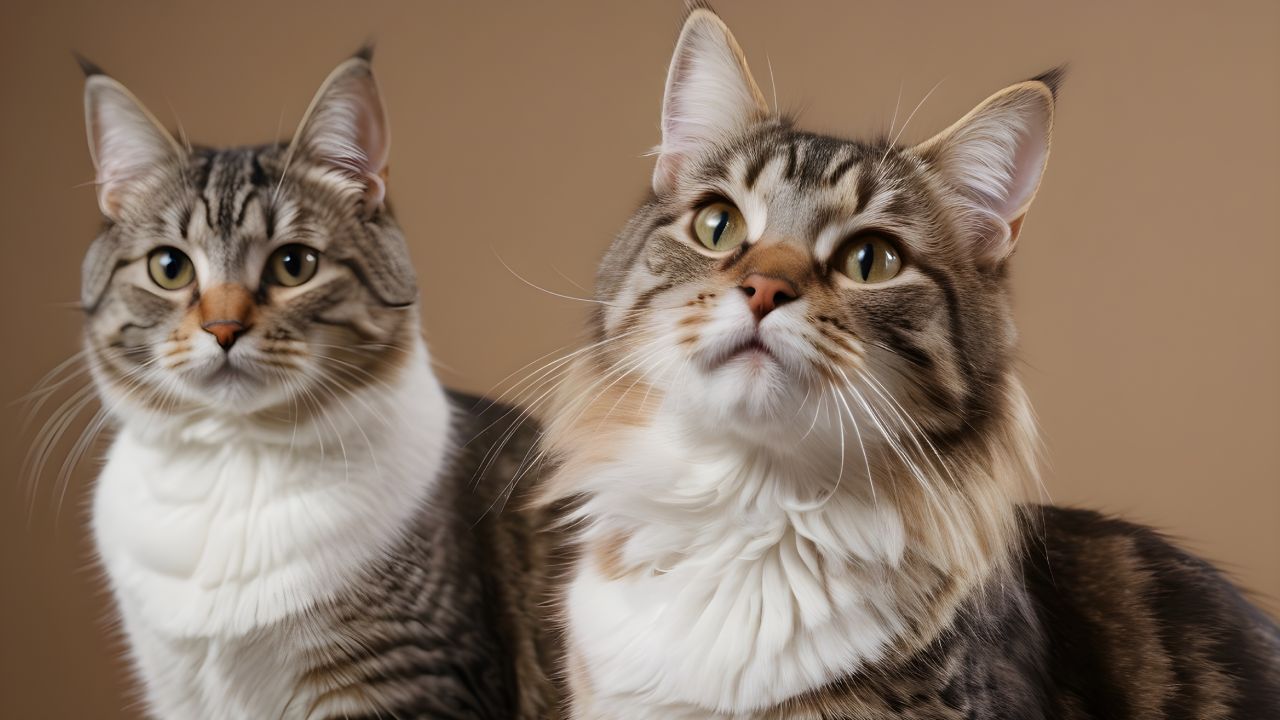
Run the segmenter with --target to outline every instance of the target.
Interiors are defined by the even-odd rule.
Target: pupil
[[[875,254],[873,245],[868,243],[859,250],[857,256],[857,260],[861,276],[864,281],[868,279],[871,272]]]
[[[299,256],[294,252],[289,252],[284,255],[282,263],[287,273],[292,276],[299,275],[301,261]]]
[[[161,259],[162,270],[166,278],[170,280],[175,280],[180,274],[182,265],[181,260],[177,258],[174,253],[165,253]]]
[[[729,220],[729,213],[723,210],[720,214],[713,232],[713,244],[718,245],[721,237],[727,227]]]

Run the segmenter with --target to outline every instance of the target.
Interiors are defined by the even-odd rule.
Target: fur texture
[[[118,431],[95,492],[93,526],[101,561],[114,592],[150,713],[163,718],[547,717],[555,701],[544,669],[554,662],[538,619],[542,546],[535,515],[497,514],[531,438],[503,408],[481,413],[477,398],[448,398],[432,372],[419,329],[415,281],[402,234],[384,200],[390,133],[366,52],[341,64],[321,87],[291,144],[225,150],[181,147],[119,83],[95,71],[86,82],[86,117],[106,226],[90,249],[84,265],[85,344],[94,380]]]
[[[1110,520],[1053,509],[1020,510],[1019,499],[1037,483],[1036,434],[1030,407],[1012,366],[1016,344],[1007,281],[1008,263],[1048,159],[1059,71],[1007,87],[930,141],[912,148],[837,139],[803,132],[765,107],[733,35],[709,9],[697,5],[685,22],[670,70],[653,193],[614,242],[599,270],[592,342],[568,363],[546,414],[548,450],[560,464],[543,497],[575,499],[568,517],[579,550],[562,597],[574,715],[583,718],[1110,718],[1123,708],[1202,708],[1211,717],[1251,717],[1250,708],[1276,708],[1277,632],[1207,566],[1179,567],[1179,553],[1143,529],[1145,555],[1122,543]],[[1204,703],[1191,675],[1174,686],[1123,677],[1114,668],[1135,666],[1109,652],[1171,667],[1191,635],[1207,644],[1191,672],[1233,679]],[[1215,613],[1152,607],[1165,591],[1190,583],[1213,588]],[[1041,580],[1062,562],[1070,570],[1060,591],[1076,594],[1066,605],[1094,622],[1065,628],[1053,590]],[[1106,619],[1117,602],[1151,620],[1146,631]],[[1242,645],[1228,648],[1219,640],[1227,628],[1248,626]],[[1064,672],[1073,660],[1104,664],[1107,670]]]

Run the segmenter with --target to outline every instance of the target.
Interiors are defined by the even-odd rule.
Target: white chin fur
[[[807,339],[803,300],[775,310],[757,326],[743,298],[726,292],[713,307],[692,348],[672,345],[662,352],[689,360],[654,370],[663,403],[647,425],[626,431],[609,458],[574,475],[587,498],[579,513],[588,549],[625,539],[618,554],[625,574],[612,573],[589,551],[579,564],[566,596],[572,647],[588,680],[590,701],[583,718],[742,718],[829,683],[877,660],[905,629],[889,578],[898,567],[906,548],[903,520],[884,492],[874,494],[862,448],[847,415],[856,414],[871,453],[870,422],[854,409],[841,408],[829,390],[809,390],[814,352]],[[678,313],[668,313],[651,332],[657,338],[677,338]],[[756,334],[769,351],[730,354]]]
[[[343,630],[330,626],[327,614],[311,610],[349,587],[367,581],[365,570],[391,549],[427,503],[446,455],[450,411],[442,389],[431,370],[421,341],[388,389],[376,384],[331,413],[330,419],[292,433],[257,427],[242,415],[166,418],[150,412],[119,412],[121,426],[95,490],[92,526],[99,556],[118,604],[135,665],[145,683],[150,712],[157,717],[221,718],[304,717],[315,689],[298,694],[314,651],[311,644],[328,642]]]
[[[658,357],[687,357],[683,362],[659,365],[656,383],[659,389],[675,398],[670,409],[701,425],[703,432],[733,435],[746,442],[785,451],[810,425],[816,415],[810,402],[822,393],[812,387],[820,382],[812,369],[817,356],[806,336],[808,331],[804,299],[776,310],[757,325],[743,297],[727,292],[712,307],[710,318],[699,328],[698,340],[690,351],[671,343]],[[680,337],[678,314],[659,319],[653,335],[658,338]],[[755,335],[768,347],[769,353],[752,350],[729,355]],[[827,424],[835,442],[835,425]]]
[[[233,417],[175,420],[171,429],[125,419],[96,486],[93,520],[98,549],[117,595],[158,631],[175,635],[239,634],[300,611],[335,592],[399,538],[403,525],[421,508],[444,456],[449,411],[441,388],[427,366],[425,347],[420,348],[392,383],[398,392],[368,390],[356,402],[346,401],[348,413],[336,408],[329,415],[339,431],[326,434],[324,422],[286,437],[256,433],[247,421]]]
[[[903,628],[889,584],[865,579],[880,572],[891,573],[904,553],[903,521],[885,496],[871,497],[858,447],[848,445],[840,492],[830,492],[841,469],[829,427],[816,429],[804,439],[787,434],[791,453],[781,454],[724,434],[707,436],[705,426],[671,397],[649,426],[634,430],[615,459],[591,468],[582,516],[588,518],[585,539],[603,541],[617,531],[629,534],[622,553],[625,566],[644,568],[619,578],[610,578],[590,559],[580,564],[567,596],[572,641],[589,676],[594,713],[602,717],[743,717],[830,682],[878,659]],[[842,571],[852,561],[872,573]],[[802,433],[812,414],[795,423]],[[814,464],[812,457],[838,461]]]

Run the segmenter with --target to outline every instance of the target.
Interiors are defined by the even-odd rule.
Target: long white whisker
[[[947,79],[945,77],[937,82],[919,102],[908,116],[899,132],[892,139],[888,145],[882,157],[878,166],[882,165],[903,134],[918,111],[940,85]]]

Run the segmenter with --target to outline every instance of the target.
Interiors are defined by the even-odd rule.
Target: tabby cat
[[[1034,422],[1013,363],[1016,343],[1007,278],[1016,241],[1048,158],[1059,71],[1000,90],[948,129],[919,146],[849,141],[804,132],[769,110],[730,31],[708,8],[695,6],[685,22],[668,75],[652,193],[613,244],[599,269],[591,347],[576,357],[547,416],[547,443],[559,464],[542,497],[569,500],[578,553],[561,598],[575,718],[900,718],[965,719],[1280,718],[1280,630],[1207,563],[1188,555],[1149,529],[1082,510],[1019,504],[1036,475]]]
[[[532,436],[499,407],[476,413],[477,399],[446,393],[432,372],[420,333],[415,280],[404,238],[385,200],[389,130],[367,50],[339,65],[320,89],[291,143],[229,150],[178,144],[121,84],[87,64],[86,115],[99,204],[107,222],[84,262],[85,343],[99,393],[118,426],[93,502],[93,531],[152,716],[166,718],[541,718],[554,703],[544,672],[554,661],[537,619],[541,544],[533,515],[495,512]]]

